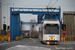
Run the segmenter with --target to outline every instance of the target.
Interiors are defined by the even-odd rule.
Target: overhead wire
[[[50,0],[47,7],[50,5],[51,1],[52,0]]]
[[[47,7],[48,8],[49,4],[50,6],[51,1],[52,0],[50,0]],[[51,7],[55,5],[58,0],[56,0],[56,1]],[[53,16],[51,15],[50,15],[51,17]],[[47,10],[48,12],[48,9]]]
[[[54,6],[56,4],[58,0],[56,0],[56,2],[51,6]]]

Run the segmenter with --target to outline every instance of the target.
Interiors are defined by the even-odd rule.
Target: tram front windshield
[[[45,34],[59,34],[59,28],[58,24],[46,24],[44,28],[45,28]]]

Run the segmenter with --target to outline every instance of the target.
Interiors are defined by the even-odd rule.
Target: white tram
[[[44,43],[48,42],[52,43],[56,43],[60,41],[60,37],[59,30],[60,32],[59,28],[60,24],[59,26],[59,20],[44,20],[43,24],[41,24],[41,26],[39,28],[39,38],[41,42],[46,42]]]

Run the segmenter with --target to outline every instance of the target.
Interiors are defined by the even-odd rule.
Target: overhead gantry
[[[11,40],[15,40],[16,35],[17,36],[21,36],[22,34],[22,24],[37,24],[41,23],[42,20],[47,19],[59,19],[57,20],[61,21],[61,8],[19,8],[11,7],[10,10],[10,38]],[[37,18],[38,22],[20,22],[20,13],[22,13],[29,14],[38,15]]]

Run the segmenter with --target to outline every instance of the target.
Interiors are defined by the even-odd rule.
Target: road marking
[[[28,46],[22,45],[18,45],[16,46],[5,49],[8,50],[15,50],[13,49],[18,50],[50,50],[52,49],[43,47],[33,46]]]
[[[12,42],[4,43],[0,44],[1,45],[6,45],[7,44],[19,42],[20,41],[14,41],[16,42]]]
[[[30,38],[35,44],[36,41],[34,39]]]
[[[55,49],[64,50],[64,49],[69,50],[74,49],[74,47],[58,47]]]

